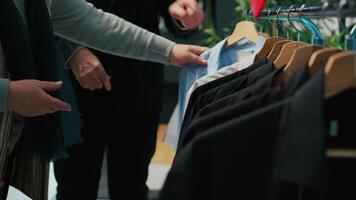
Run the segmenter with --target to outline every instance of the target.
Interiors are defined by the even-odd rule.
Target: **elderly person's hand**
[[[198,27],[202,22],[204,19],[204,13],[202,9],[195,0],[176,0],[175,2],[171,4],[169,8],[169,12],[172,17],[173,18],[179,21],[185,28],[190,29],[194,29]]]

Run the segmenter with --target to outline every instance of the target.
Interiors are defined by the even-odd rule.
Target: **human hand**
[[[19,81],[10,81],[9,87],[8,100],[8,109],[26,117],[33,117],[47,114],[48,113],[53,113],[59,111],[70,111],[72,106],[62,101],[47,94],[46,92],[54,91],[59,89],[62,85],[61,81],[56,82],[52,82],[33,80],[21,80]]]
[[[194,29],[198,27],[202,22],[204,18],[204,13],[202,9],[198,4],[196,0],[176,0],[175,2],[170,5],[169,10],[171,17],[179,21],[186,28],[190,29]]]
[[[76,53],[71,59],[69,63],[69,66],[78,81],[83,88],[92,90],[93,91],[96,89],[101,89],[104,87],[107,91],[111,90],[110,76],[106,74],[106,72],[104,68],[98,59],[91,51],[86,48],[80,48]]]
[[[200,57],[200,53],[201,54],[209,48],[199,46],[191,45],[189,45],[175,44],[172,49],[169,58],[170,64],[181,67],[188,64],[193,63],[204,65],[207,63],[206,59]]]

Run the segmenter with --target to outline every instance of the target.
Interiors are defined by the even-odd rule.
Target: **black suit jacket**
[[[163,70],[162,65],[155,63],[135,60],[114,56],[97,51],[92,50],[100,60],[107,72],[111,77],[112,91],[108,92],[104,90],[96,91],[85,90],[79,85],[77,81],[73,81],[75,88],[80,109],[82,113],[102,113],[113,112],[118,115],[127,116],[147,116],[158,115],[161,109],[162,86],[163,84]],[[155,33],[159,33],[159,16],[164,18],[167,29],[177,35],[184,37],[196,31],[192,31],[182,30],[177,23],[173,21],[168,12],[168,7],[175,0],[87,0],[97,7],[111,13],[119,16],[137,25]],[[64,55],[70,56],[76,48],[71,43],[62,40],[58,43],[62,48]]]
[[[162,200],[201,199],[207,200],[226,199],[249,199],[253,200],[266,199],[305,199],[297,196],[307,190],[309,195],[315,195],[324,188],[325,178],[325,134],[323,116],[323,105],[319,103],[323,101],[323,73],[318,73],[309,80],[291,97],[237,118],[228,120],[221,124],[210,128],[193,139],[176,157],[160,195]],[[239,108],[235,108],[236,114],[247,107],[253,108],[256,103],[264,103],[259,99],[254,99],[257,101]]]

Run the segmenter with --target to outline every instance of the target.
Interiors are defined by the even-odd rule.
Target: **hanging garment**
[[[323,178],[323,170],[312,170],[323,168],[324,161],[321,155],[325,155],[323,123],[322,111],[323,107],[321,103],[323,98],[323,74],[319,73],[308,81],[291,97],[254,111],[252,107],[262,99],[251,100],[250,109],[243,105],[240,109],[253,111],[245,115],[227,121],[211,128],[193,139],[177,156],[168,175],[161,193],[161,199],[193,199],[229,199],[233,198],[256,199],[299,199],[293,197],[302,189],[315,191],[322,186],[318,185]],[[285,182],[297,187],[286,188]]]
[[[240,61],[258,52],[262,47],[266,38],[260,36],[259,40],[256,44],[252,42],[245,39],[228,48],[224,48],[227,39],[223,40],[211,49],[201,55],[206,58],[208,62],[206,66],[202,66],[193,64],[193,65],[183,68],[180,74],[179,87],[179,97],[178,101],[179,107],[179,124],[181,124],[184,113],[184,110],[186,102],[185,98],[188,91],[195,81],[204,76],[213,73],[222,68],[231,65]]]
[[[220,69],[214,73],[210,74],[207,75],[201,78],[194,82],[194,83],[188,91],[186,95],[186,101],[184,113],[189,103],[189,102],[191,94],[199,87],[203,86],[205,84],[215,80],[229,75],[242,70],[248,67],[253,64],[256,57],[255,53],[247,58],[242,60],[242,61],[232,65]]]
[[[190,66],[183,68],[180,74],[179,84],[178,105],[178,111],[171,116],[178,116],[178,118],[171,117],[168,126],[171,127],[175,127],[175,124],[178,124],[178,129],[173,132],[166,132],[167,138],[171,138],[179,136],[181,125],[183,120],[184,112],[186,105],[186,95],[188,91],[195,81],[208,74],[213,73],[220,69],[238,62],[256,53],[261,49],[265,42],[265,38],[261,36],[256,44],[246,39],[240,41],[232,46],[228,48],[224,48],[227,38],[220,42],[212,48],[202,54],[202,57],[206,58],[208,61],[207,65],[203,66],[198,65],[194,64]],[[174,148],[177,146],[178,141],[166,141]]]
[[[232,118],[236,118],[248,112],[250,110],[244,110],[237,112],[234,108],[240,107],[239,103],[247,105],[245,106],[240,106],[247,108],[248,103],[253,96],[255,99],[260,98],[258,102],[261,104],[253,104],[254,109],[258,109],[277,101],[290,96],[310,78],[307,67],[304,67],[303,69],[294,74],[285,82],[275,87],[272,87],[274,78],[280,74],[283,70],[282,68],[273,72],[256,83],[232,95],[229,95],[204,107],[197,112],[185,129],[182,131],[179,145],[180,149],[182,148],[198,134],[203,131],[200,129],[208,130],[206,128],[218,125]],[[247,99],[247,102],[243,101]]]
[[[241,76],[235,79],[214,88],[199,96],[194,103],[190,104],[191,106],[185,114],[183,121],[181,130],[183,130],[187,127],[194,117],[194,116],[199,110],[213,102],[239,91],[253,84],[257,81],[269,74],[273,71],[273,64],[269,62],[268,63],[249,73]]]
[[[187,101],[187,106],[186,110],[190,110],[191,108],[199,97],[209,91],[217,87],[242,76],[251,72],[257,69],[261,66],[267,63],[267,59],[265,58],[261,58],[252,64],[248,67],[242,70],[240,70],[232,74],[211,81],[200,86],[193,91],[189,98],[189,101]]]
[[[329,98],[325,102],[326,127],[328,131],[327,135],[331,136],[328,139],[328,148],[336,150],[356,150],[356,140],[355,129],[356,109],[355,105],[356,97],[356,89],[350,89],[335,96]],[[354,187],[356,183],[356,175],[354,172],[356,165],[356,159],[354,158],[341,157],[337,158],[328,158],[329,188],[328,195],[329,199],[356,199],[356,194],[354,191]]]

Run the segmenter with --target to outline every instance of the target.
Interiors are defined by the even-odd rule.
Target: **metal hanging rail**
[[[275,8],[265,9],[261,12],[260,17],[262,18],[271,17],[269,18],[278,17],[285,17],[289,14],[290,18],[296,17],[300,17],[314,19],[322,18],[327,17],[356,17],[356,0],[346,1],[348,0],[343,0],[336,2],[326,2],[322,4],[303,5],[299,6],[295,5],[293,9],[289,9],[289,7],[279,7]],[[250,11],[248,15],[252,16],[252,11]]]

